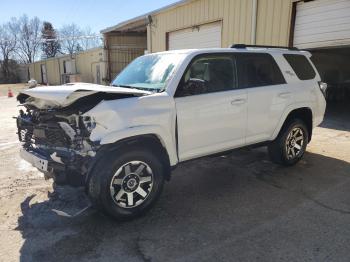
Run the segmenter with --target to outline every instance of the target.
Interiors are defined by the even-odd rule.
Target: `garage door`
[[[169,33],[169,50],[185,49],[198,48],[221,48],[221,22],[217,22],[189,28],[172,32]]]
[[[295,22],[294,39],[294,46],[302,48],[329,47],[343,45],[350,45],[350,0],[316,0],[309,2],[301,2],[297,4],[296,18]]]

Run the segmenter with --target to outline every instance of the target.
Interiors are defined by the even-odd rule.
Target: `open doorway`
[[[320,48],[309,50],[312,54],[312,60],[318,70],[322,80],[328,84],[327,97],[327,107],[326,118],[336,122],[341,125],[347,130],[350,130],[350,45],[345,47]]]

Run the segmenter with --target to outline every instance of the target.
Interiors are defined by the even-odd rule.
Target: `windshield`
[[[112,83],[113,86],[119,86],[129,88],[134,88],[152,91],[160,92],[165,90],[168,79],[169,80],[178,64],[182,61],[184,55],[180,54],[155,54],[153,55],[142,56],[136,59],[123,70],[115,79]]]

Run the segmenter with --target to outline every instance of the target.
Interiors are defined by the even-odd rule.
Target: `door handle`
[[[291,94],[291,92],[281,92],[283,93],[279,93],[278,96],[278,97],[283,98],[290,98]]]
[[[246,101],[246,99],[236,99],[231,101],[231,105],[240,105],[245,103]]]

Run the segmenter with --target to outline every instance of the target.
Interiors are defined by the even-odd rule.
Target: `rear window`
[[[241,53],[236,55],[238,64],[239,88],[247,88],[264,86],[273,85],[285,84],[286,82],[277,64],[274,59],[270,54],[262,53]]]
[[[290,65],[300,80],[307,80],[314,79],[316,75],[316,74],[313,68],[308,60],[304,55],[288,54],[284,54],[284,56],[287,61]]]

